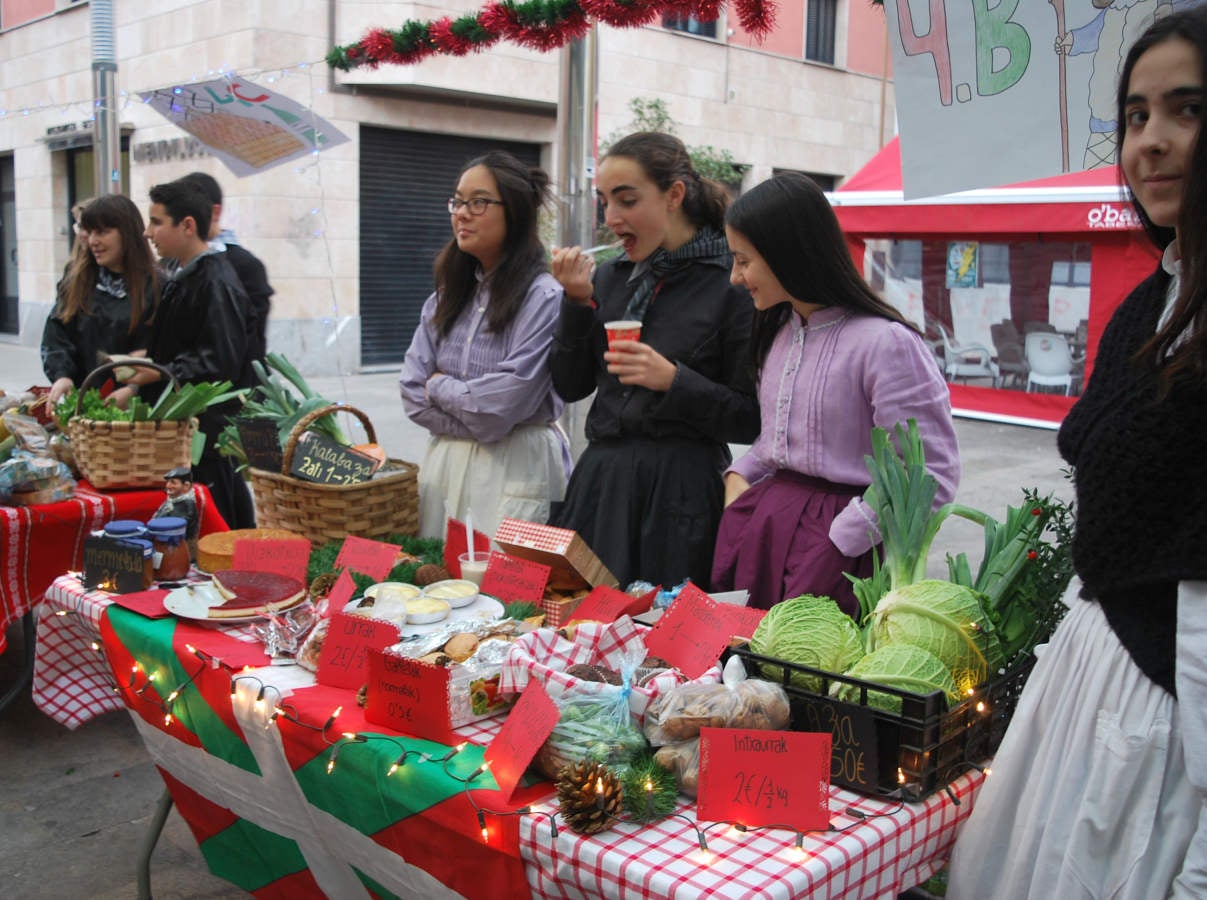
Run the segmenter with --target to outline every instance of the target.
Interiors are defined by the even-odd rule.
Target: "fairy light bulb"
[[[489,833],[486,824],[484,812],[481,810],[477,810],[477,818],[483,842],[488,844],[489,840]]]

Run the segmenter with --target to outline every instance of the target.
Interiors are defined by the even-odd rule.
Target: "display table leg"
[[[159,800],[155,812],[144,837],[139,857],[137,877],[138,881],[138,900],[151,900],[150,871],[150,862],[152,854],[174,803],[169,791],[165,788]]]
[[[22,619],[23,633],[23,649],[24,657],[20,671],[15,682],[0,698],[0,711],[6,708],[19,694],[22,690],[31,684],[35,658],[36,627],[35,612],[31,609],[25,613]]]

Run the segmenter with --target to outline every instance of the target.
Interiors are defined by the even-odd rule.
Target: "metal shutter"
[[[410,343],[424,301],[433,289],[432,264],[452,233],[445,203],[465,162],[492,149],[503,149],[532,166],[540,165],[540,145],[361,126],[360,131],[360,272],[361,364],[365,366],[400,364]]]

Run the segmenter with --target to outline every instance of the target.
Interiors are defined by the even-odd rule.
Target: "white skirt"
[[[548,520],[551,502],[564,498],[568,475],[569,454],[565,434],[554,424],[540,426],[519,426],[497,443],[482,443],[469,439],[432,435],[419,472],[420,534],[424,537],[444,538],[447,515],[464,522],[470,512],[474,529],[492,536],[502,518],[511,517],[543,524]]]
[[[1125,900],[1203,895],[1173,888],[1196,832],[1203,800],[1187,778],[1177,701],[1141,672],[1111,629],[1099,604],[1078,599],[1079,581],[1075,578],[1064,598],[1071,608],[1047,645],[1037,648],[1038,659],[986,781],[959,836],[952,859],[947,896],[953,900],[1051,900]]]

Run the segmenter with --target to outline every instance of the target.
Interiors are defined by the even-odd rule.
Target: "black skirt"
[[[592,442],[577,463],[568,486],[565,501],[554,508],[549,524],[577,531],[624,588],[636,579],[669,588],[687,579],[707,590],[716,535],[723,507],[722,473],[730,460],[728,449],[720,445],[680,439],[627,438]]]

